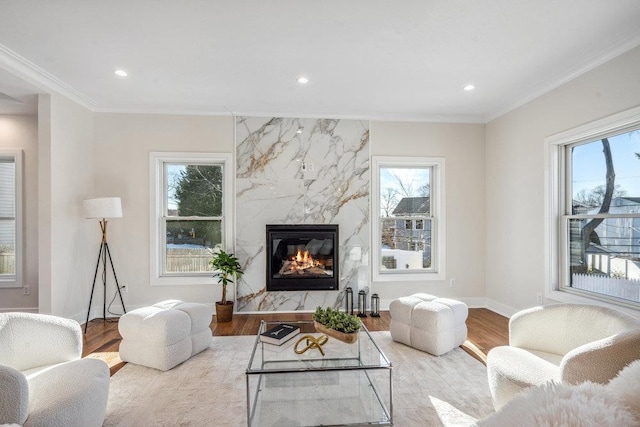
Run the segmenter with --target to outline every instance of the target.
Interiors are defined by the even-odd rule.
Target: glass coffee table
[[[295,343],[305,335],[320,337],[321,333],[315,331],[313,321],[269,322],[262,320],[246,372],[247,418],[248,426],[336,426],[393,425],[392,388],[392,365],[363,324],[356,342],[349,345],[332,337],[322,346],[325,356],[313,347],[302,354],[294,352]],[[301,328],[300,334],[281,345],[262,343],[258,337],[261,333],[280,323],[294,324]],[[298,344],[298,349],[306,348],[306,341]]]

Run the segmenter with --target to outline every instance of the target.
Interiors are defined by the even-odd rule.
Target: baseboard
[[[520,310],[514,308],[487,298],[486,299],[485,308],[486,308],[492,311],[505,317],[510,318],[514,314]]]
[[[39,309],[36,307],[21,307],[19,308],[0,308],[0,312],[21,312],[38,313]]]

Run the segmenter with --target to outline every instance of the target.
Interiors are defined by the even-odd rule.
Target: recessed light
[[[120,69],[118,69],[114,71],[115,74],[120,77],[127,77],[128,73],[124,70]]]
[[[298,134],[302,134],[303,132],[303,128],[301,127],[297,129],[296,132]]]
[[[475,88],[476,87],[472,84],[468,84],[466,85],[465,85],[463,89],[465,90],[463,91],[468,91],[466,92],[473,91]]]
[[[309,81],[310,80],[306,77],[302,76],[297,79],[297,81],[298,83],[303,84],[307,84]]]

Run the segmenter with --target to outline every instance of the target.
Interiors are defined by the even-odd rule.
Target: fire
[[[308,250],[302,251],[303,250],[298,250],[297,254],[293,257],[292,261],[293,261],[291,265],[292,269],[302,270],[316,266],[319,263],[313,259]]]
[[[306,263],[310,260],[312,261],[313,259],[309,253],[309,251],[304,250],[304,253],[301,252],[299,249],[295,257],[295,261],[298,263]]]
[[[307,274],[316,275],[323,275],[332,274],[326,270],[326,266],[319,260],[314,259],[308,250],[298,249],[297,253],[288,260],[284,262],[278,274],[287,275],[296,274],[303,275]]]

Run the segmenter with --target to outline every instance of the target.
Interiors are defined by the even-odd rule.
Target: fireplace
[[[338,225],[266,225],[267,258],[266,269],[266,291],[297,291],[320,290],[338,290],[339,276]]]

